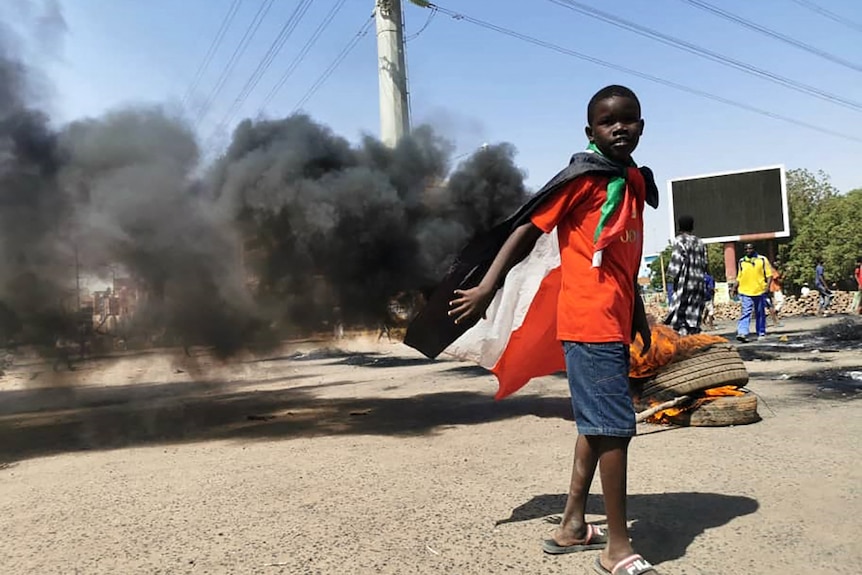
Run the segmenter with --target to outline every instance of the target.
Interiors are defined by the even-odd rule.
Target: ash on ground
[[[836,323],[822,327],[816,333],[818,337],[828,341],[854,343],[858,345],[862,345],[862,319],[858,319],[853,317],[848,317],[842,319]]]
[[[848,370],[836,369],[819,371],[812,373],[800,374],[787,379],[791,382],[807,384],[815,386],[809,396],[819,398],[852,400],[862,398],[862,370]]]

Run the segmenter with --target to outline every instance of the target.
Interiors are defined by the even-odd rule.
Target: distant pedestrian
[[[772,273],[771,266],[766,258],[758,254],[751,242],[744,245],[746,255],[739,260],[737,274],[737,289],[742,305],[741,317],[738,322],[736,339],[743,343],[747,343],[752,313],[755,317],[755,323],[758,337],[763,339],[766,335],[766,318],[765,303],[769,280]]]
[[[64,336],[59,336],[55,338],[54,347],[54,354],[53,371],[60,371],[60,368],[65,365],[68,371],[74,371],[75,369],[72,361],[72,357],[74,350],[74,341]]]
[[[819,296],[819,304],[818,313],[824,316],[828,315],[828,309],[831,303],[833,292],[829,289],[825,275],[825,271],[822,258],[818,257],[815,268],[815,288],[818,292]]]
[[[669,310],[664,323],[670,326],[681,335],[699,334],[701,330],[701,322],[704,306],[704,276],[707,270],[706,248],[702,240],[693,234],[694,220],[690,215],[681,215],[677,222],[680,232],[675,239],[670,262],[667,271],[667,278],[673,286],[673,296],[669,303]]]
[[[704,309],[703,320],[704,328],[708,330],[714,329],[715,311],[714,303],[715,291],[715,279],[707,272],[704,276]]]
[[[862,257],[857,257],[854,273],[857,286],[857,290],[854,296],[849,312],[857,315],[862,314]]]
[[[784,274],[781,270],[781,261],[777,257],[772,267],[772,274],[769,282],[768,299],[768,305],[770,310],[770,314],[773,320],[773,326],[782,326],[779,320],[779,316],[785,300],[783,293]]]

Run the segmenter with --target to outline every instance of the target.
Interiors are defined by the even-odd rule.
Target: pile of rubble
[[[787,316],[817,315],[819,307],[819,297],[817,292],[813,290],[803,296],[786,296],[780,315]],[[835,291],[828,312],[833,313],[847,313],[855,292]],[[715,304],[715,314],[716,320],[734,320],[738,318],[741,312],[741,304],[737,302]],[[663,320],[667,313],[666,308],[653,303],[646,305],[647,313],[653,316],[659,322]]]
[[[819,308],[819,294],[814,290],[802,296],[786,296],[785,301],[780,313],[781,316],[817,315]],[[852,301],[854,292],[834,291],[831,303],[828,310],[831,313],[846,313]],[[741,312],[741,304],[737,302],[730,302],[715,305],[716,320],[730,320],[738,318]]]

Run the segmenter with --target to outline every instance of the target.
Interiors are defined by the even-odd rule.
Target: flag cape
[[[510,270],[486,312],[487,319],[456,323],[448,315],[449,305],[455,289],[468,289],[478,285],[511,232],[524,223],[549,197],[563,189],[577,177],[588,174],[612,177],[624,177],[626,168],[596,153],[582,152],[572,156],[570,163],[512,215],[486,233],[475,238],[460,251],[445,277],[429,297],[426,305],[409,325],[404,342],[430,358],[436,358],[442,353],[475,362],[492,371],[498,378],[499,388],[495,398],[500,399],[518,390],[532,378],[564,370],[562,349],[556,337],[556,311],[561,279],[559,246],[556,233],[542,235],[529,255]],[[653,207],[658,206],[658,192],[650,168],[640,167],[646,186],[646,202]]]

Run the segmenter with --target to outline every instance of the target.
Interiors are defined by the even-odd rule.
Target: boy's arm
[[[634,296],[634,310],[632,326],[632,340],[637,333],[640,333],[643,345],[641,353],[643,355],[647,353],[651,346],[651,330],[646,316],[645,307],[637,280],[635,277],[634,285],[635,289]]]
[[[454,290],[455,297],[450,303],[449,316],[454,316],[456,324],[475,316],[485,317],[485,313],[501,281],[512,268],[529,254],[538,239],[544,232],[529,221],[515,229],[503,245],[479,285],[467,290]]]

